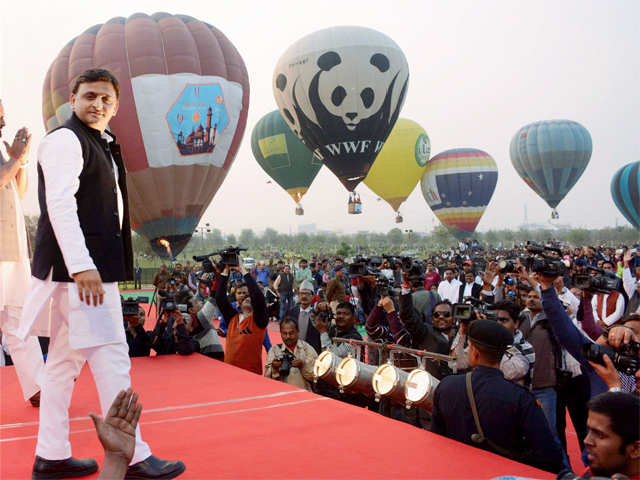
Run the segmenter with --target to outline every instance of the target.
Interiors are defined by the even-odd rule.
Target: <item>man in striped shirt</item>
[[[516,320],[519,314],[519,309],[515,303],[508,301],[504,301],[496,304],[497,321],[509,330],[514,335],[514,343],[508,348],[501,361],[500,366],[505,378],[528,388],[530,388],[532,374],[535,362],[535,352],[531,344],[525,340],[521,331],[516,328]]]

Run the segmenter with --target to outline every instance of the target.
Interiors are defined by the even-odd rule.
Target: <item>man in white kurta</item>
[[[67,271],[73,282],[53,280],[54,267],[44,280],[32,276],[32,285],[27,297],[20,332],[24,335],[45,329],[50,324],[50,346],[42,383],[42,402],[33,478],[48,478],[53,473],[58,474],[58,468],[65,469],[62,477],[87,475],[98,469],[95,461],[88,459],[80,460],[72,458],[69,437],[69,408],[75,380],[85,362],[89,363],[95,382],[104,416],[119,392],[130,387],[130,363],[117,282],[103,282],[89,251],[78,214],[79,206],[76,198],[85,170],[85,153],[75,130],[80,121],[94,133],[98,132],[107,145],[114,138],[104,130],[108,121],[117,111],[117,85],[114,81],[84,80],[70,99],[74,117],[62,128],[47,135],[39,147],[38,160],[42,173],[47,215],[58,245]],[[173,478],[185,470],[182,462],[167,462],[152,456],[149,447],[142,439],[137,427],[135,451],[126,478]],[[111,159],[117,197],[117,216],[122,230],[123,214],[123,200],[118,181],[120,172],[110,153],[106,153]]]
[[[30,268],[25,223],[20,201],[26,192],[28,155],[31,136],[25,127],[18,131],[12,144],[5,143],[8,156],[6,161],[0,152],[0,330],[12,359],[25,401],[29,399],[34,406],[38,405],[40,388],[37,383],[37,377],[44,367],[42,354],[37,337],[30,336],[23,340],[16,335],[21,315],[24,298],[29,286]],[[0,100],[0,138],[5,124],[3,104]]]

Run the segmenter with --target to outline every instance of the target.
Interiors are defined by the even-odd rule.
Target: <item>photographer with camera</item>
[[[126,339],[129,350],[129,357],[136,357],[149,356],[152,345],[152,341],[151,332],[147,332],[144,328],[145,318],[145,313],[143,308],[136,303],[137,309],[137,315],[127,315],[123,306],[123,313],[125,324],[125,329]]]
[[[186,321],[179,309],[174,304],[174,307],[165,308],[158,321],[154,330],[151,335],[151,345],[158,355],[165,355],[178,353],[182,355],[188,355],[197,351],[197,342],[189,337],[187,328],[191,328],[191,320]]]
[[[283,344],[274,345],[268,352],[264,377],[280,380],[288,384],[310,391],[313,378],[313,368],[317,355],[315,349],[309,344],[299,338],[299,332],[297,320],[288,316],[280,323],[280,331]]]
[[[345,274],[344,266],[342,263],[338,263],[336,258],[336,265],[334,268],[335,276],[328,283],[326,291],[326,299],[335,314],[337,313],[336,309],[338,304],[346,302],[346,297]]]
[[[216,302],[228,327],[226,337],[225,362],[238,367],[262,375],[262,347],[268,322],[268,316],[265,298],[254,279],[245,270],[241,263],[236,260],[233,266],[226,264],[218,276],[218,285],[216,291]],[[227,294],[227,287],[230,269],[240,273],[244,278],[248,292],[248,296],[243,298],[239,306],[241,311],[237,312],[230,303]]]

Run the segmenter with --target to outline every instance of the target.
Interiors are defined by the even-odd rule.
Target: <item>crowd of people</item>
[[[311,257],[288,265],[283,260],[259,261],[249,273],[240,266],[217,265],[212,272],[203,272],[199,264],[175,264],[172,271],[162,266],[153,280],[158,292],[159,319],[153,331],[144,331],[144,311],[126,319],[130,355],[148,355],[152,348],[159,355],[201,353],[255,373],[347,402],[556,473],[568,470],[566,414],[568,410],[587,464],[596,475],[609,468],[628,474],[640,466],[640,355],[635,342],[640,342],[640,256],[633,247],[618,249],[587,247],[576,249],[550,244],[531,253],[526,245],[508,249],[486,249],[471,242],[420,260],[383,255],[352,259]],[[455,361],[426,361],[426,370],[439,381],[431,410],[409,410],[384,398],[379,403],[359,392],[345,391],[314,376],[313,366],[319,354],[326,350],[345,358],[353,347],[331,341],[336,337],[393,344],[455,357]],[[589,420],[596,408],[605,416],[624,406],[624,421],[636,427],[629,432],[615,431],[629,448],[628,465],[619,463],[609,467]],[[419,357],[396,354],[395,365],[407,371],[420,367]],[[278,322],[282,344],[270,345],[268,322]],[[468,373],[477,410],[469,402],[463,373]],[[378,365],[383,362],[374,349],[368,349],[367,362]],[[598,357],[592,346],[605,346]],[[263,347],[267,353],[266,365],[262,361]],[[621,356],[631,363],[627,370]],[[620,426],[612,418],[610,428]],[[482,442],[472,439],[480,432]]]
[[[137,424],[140,411],[131,387],[129,356],[200,353],[231,365],[369,410],[558,474],[572,476],[567,453],[566,414],[567,409],[581,445],[588,476],[640,479],[640,248],[570,247],[556,242],[491,249],[471,240],[423,259],[377,254],[349,259],[314,256],[294,263],[263,261],[247,272],[240,261],[163,266],[154,278],[158,317],[152,331],[145,328],[146,313],[135,300],[120,301],[118,282],[134,279],[126,174],[120,148],[106,127],[118,110],[119,82],[110,71],[93,68],[76,77],[70,100],[73,115],[62,127],[49,133],[39,146],[38,157],[40,216],[31,264],[20,200],[27,190],[26,168],[31,135],[26,128],[19,129],[11,145],[5,142],[8,159],[0,155],[0,365],[13,361],[25,400],[41,407],[32,478],[67,478],[92,474],[99,468],[96,460],[72,458],[69,437],[69,409],[75,380],[85,362],[89,362],[106,422],[93,418],[105,449],[110,425],[120,425],[127,454],[108,467],[125,478],[168,479],[180,475],[187,467],[180,461],[154,457]],[[405,350],[393,360],[404,371],[423,366],[437,385],[429,408],[410,409],[385,397],[378,402],[365,392],[341,388],[313,374],[316,358],[328,351],[340,359],[353,352],[353,340],[375,342],[361,359],[377,366],[387,360],[376,345],[394,345]],[[280,330],[282,344],[271,345],[267,330],[271,320]],[[45,364],[37,335],[51,338]],[[0,102],[0,132],[6,123]],[[426,360],[411,352],[432,352]]]

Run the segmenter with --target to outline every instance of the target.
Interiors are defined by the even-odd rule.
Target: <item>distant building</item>
[[[217,125],[212,125],[212,109],[210,105],[207,114],[207,120],[206,127],[204,127],[200,124],[185,138],[182,131],[178,132],[177,143],[178,148],[182,155],[189,155],[214,152],[215,144],[215,138],[217,131]]]

